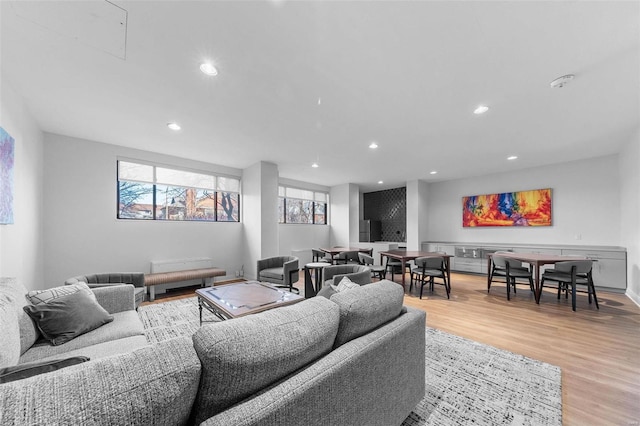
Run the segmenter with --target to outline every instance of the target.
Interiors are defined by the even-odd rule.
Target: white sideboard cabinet
[[[525,253],[541,253],[559,255],[577,255],[595,260],[593,267],[593,277],[596,287],[614,291],[625,291],[627,282],[626,249],[621,247],[597,246],[543,245],[509,244],[454,242],[434,242],[429,241],[421,243],[421,250],[426,251],[442,251],[455,256],[451,261],[451,270],[457,272],[487,274],[487,254],[497,251],[509,251]]]

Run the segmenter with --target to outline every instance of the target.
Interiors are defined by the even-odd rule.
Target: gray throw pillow
[[[83,291],[78,291],[71,294],[55,298],[48,302],[35,305],[28,305],[23,308],[36,323],[44,338],[50,341],[52,345],[60,345],[80,335],[95,329],[114,320],[114,317],[98,304],[96,300]]]
[[[36,362],[21,364],[14,366],[0,369],[0,383],[6,383],[58,370],[65,367],[74,365],[89,361],[89,358],[84,356],[77,356],[64,359],[46,361],[44,362]]]

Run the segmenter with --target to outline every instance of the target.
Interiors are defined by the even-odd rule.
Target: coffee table
[[[274,308],[293,304],[303,300],[302,296],[272,286],[266,283],[255,281],[246,281],[205,288],[196,290],[198,301],[200,317],[200,324],[202,324],[202,308],[206,309],[222,320],[230,319],[252,314]]]

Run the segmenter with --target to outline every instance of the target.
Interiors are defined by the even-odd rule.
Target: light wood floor
[[[570,426],[640,425],[640,308],[622,294],[599,292],[600,310],[589,304],[585,295],[578,293],[577,312],[572,312],[570,299],[557,301],[555,291],[545,289],[540,304],[536,304],[530,291],[523,287],[518,287],[518,293],[507,302],[505,284],[493,283],[490,295],[486,290],[486,277],[463,274],[452,274],[452,295],[448,301],[443,286],[437,286],[432,295],[425,286],[423,300],[419,299],[416,289],[410,293],[407,275],[405,305],[426,310],[428,326],[559,366],[562,370],[563,425]],[[184,293],[157,299],[159,302],[193,295],[193,289]],[[303,287],[301,278],[298,287]]]

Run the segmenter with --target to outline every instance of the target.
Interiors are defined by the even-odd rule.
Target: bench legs
[[[216,277],[211,277],[207,278],[203,278],[202,280],[201,287],[206,287],[210,286],[210,287],[214,286],[214,278]],[[155,299],[155,287],[154,285],[146,287],[149,289],[149,301],[154,301]],[[164,284],[171,284],[168,282]],[[175,281],[178,282],[180,281]]]

